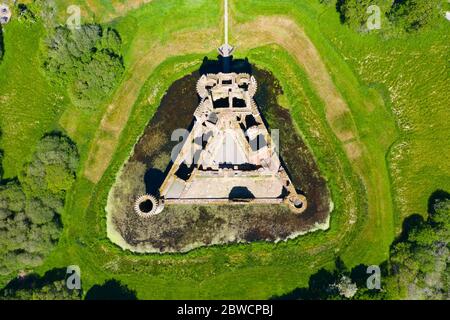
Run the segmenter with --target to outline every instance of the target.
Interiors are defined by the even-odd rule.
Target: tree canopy
[[[448,290],[450,283],[450,270],[448,265],[448,261],[450,256],[449,246],[450,238],[450,197],[448,195],[444,199],[436,199],[432,205],[429,218],[425,221],[418,219],[416,223],[412,225],[404,240],[392,245],[390,257],[390,273],[386,282],[388,294],[393,297],[397,296],[410,299],[450,299]]]
[[[0,183],[0,274],[6,275],[16,271],[35,267],[41,264],[43,260],[58,241],[62,227],[60,216],[64,205],[65,193],[71,186],[75,178],[75,174],[78,163],[78,152],[72,142],[66,137],[56,134],[46,136],[39,142],[31,161],[27,164],[19,178]]]
[[[367,31],[367,22],[371,14],[367,12],[369,7],[375,5],[380,8],[380,19],[384,18],[386,13],[388,12],[391,6],[391,2],[384,0],[338,0],[336,6],[341,18],[341,21],[353,29],[360,31]]]
[[[44,67],[50,76],[55,75],[54,80],[68,86],[70,94],[75,103],[84,107],[88,107],[92,108],[98,103],[110,94],[113,89],[120,79],[124,71],[123,60],[121,54],[121,40],[118,34],[115,30],[92,24],[90,25],[83,25],[78,29],[71,30],[66,27],[57,27],[50,37],[46,40],[47,56],[44,63]]]
[[[368,7],[375,5],[380,8],[380,18],[387,23],[389,20],[383,20],[387,15],[392,23],[401,30],[409,31],[416,31],[432,23],[439,15],[443,0],[398,0],[394,1],[378,0],[338,0],[336,7],[340,15],[342,22],[353,29],[360,31],[367,31],[366,24],[369,18]]]
[[[25,168],[21,176],[21,180],[27,188],[28,193],[37,196],[43,194],[45,198],[49,194],[60,198],[71,185],[75,178],[75,171],[78,165],[78,153],[76,147],[67,137],[56,134],[46,136],[41,140],[37,146],[31,162]]]
[[[3,296],[0,296],[0,299],[7,300],[81,300],[81,294],[79,290],[68,290],[66,286],[65,280],[58,280],[60,281],[55,281],[38,288],[33,288],[23,289],[15,291]]]
[[[439,16],[440,6],[442,4],[442,0],[402,0],[395,2],[389,15],[390,15],[391,20],[405,30],[409,32],[418,30],[431,24],[433,20]]]
[[[83,292],[81,288],[69,290],[66,282],[68,278],[67,268],[56,268],[48,271],[42,276],[34,273],[22,277],[18,277],[10,281],[5,287],[0,290],[0,300],[80,300]]]

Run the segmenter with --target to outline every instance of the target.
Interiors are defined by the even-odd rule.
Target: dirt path
[[[325,103],[327,119],[336,136],[344,143],[347,153],[350,159],[358,158],[363,152],[363,148],[357,137],[356,128],[342,129],[337,126],[337,120],[344,116],[351,118],[351,113],[346,103],[336,88],[330,75],[317,50],[305,33],[295,22],[288,18],[276,16],[278,17],[262,17],[254,21],[234,27],[235,33],[240,35],[237,39],[237,47],[248,49],[267,44],[277,44],[283,47],[296,58],[299,64],[303,67],[319,95]],[[112,103],[103,117],[90,151],[84,174],[90,180],[95,183],[99,181],[110,162],[118,143],[120,135],[128,120],[132,108],[146,79],[157,66],[170,56],[180,55],[197,52],[207,52],[211,50],[211,46],[218,46],[219,43],[212,43],[211,39],[220,39],[219,29],[214,31],[201,30],[194,33],[190,32],[177,34],[166,46],[157,45],[146,52],[131,68],[126,79],[116,93]]]

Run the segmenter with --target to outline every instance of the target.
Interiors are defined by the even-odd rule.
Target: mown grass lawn
[[[236,52],[239,57],[246,56],[260,67],[272,71],[283,87],[285,95],[279,99],[291,112],[300,132],[314,153],[321,169],[328,180],[335,207],[332,217],[330,230],[306,235],[290,241],[276,244],[260,243],[199,249],[184,255],[139,255],[126,252],[111,244],[107,237],[105,212],[106,198],[117,172],[157,107],[163,94],[173,81],[191,72],[199,66],[204,55],[215,56],[210,52],[167,56],[165,61],[147,74],[139,75],[146,79],[139,87],[140,94],[133,106],[110,164],[99,183],[94,183],[82,176],[92,141],[109,100],[94,115],[84,114],[70,105],[61,117],[62,109],[52,109],[55,94],[40,73],[37,55],[28,61],[21,52],[37,52],[37,40],[43,32],[37,25],[27,37],[15,39],[10,31],[24,32],[18,24],[9,24],[5,37],[7,54],[0,68],[0,90],[25,90],[30,83],[37,85],[33,96],[16,96],[16,100],[1,104],[0,127],[5,131],[1,146],[6,151],[5,168],[9,176],[13,176],[44,131],[55,129],[57,119],[80,147],[83,162],[78,180],[69,195],[63,219],[64,233],[57,248],[37,271],[43,274],[47,269],[75,264],[81,266],[84,289],[114,277],[138,292],[138,298],[265,298],[285,293],[297,287],[306,286],[310,275],[322,267],[333,268],[336,257],[341,256],[348,265],[381,263],[387,257],[388,247],[405,217],[413,213],[425,214],[428,196],[438,188],[450,190],[448,143],[450,136],[447,123],[449,116],[445,101],[449,100],[447,60],[449,32],[444,20],[439,28],[407,37],[385,39],[382,34],[360,35],[341,25],[333,6],[320,6],[316,0],[302,1],[232,1],[233,23],[244,23],[259,16],[282,15],[294,20],[313,42],[332,77],[334,84],[351,111],[350,117],[338,118],[331,124],[327,118],[325,106],[305,71],[288,51],[275,44]],[[177,45],[189,39],[176,37],[183,31],[208,28],[213,38],[221,33],[213,25],[220,22],[220,5],[209,1],[155,1],[113,22],[121,33],[125,44],[126,65],[129,69],[142,58],[141,51],[156,45]],[[345,144],[337,138],[334,130],[354,129],[365,153],[360,157],[349,158],[345,150]],[[26,110],[33,121],[23,120],[11,110]],[[203,22],[196,25],[196,15],[201,15]],[[19,66],[14,64],[14,59],[25,59]],[[239,35],[233,34],[234,40],[239,43]],[[8,56],[8,49],[18,54]]]

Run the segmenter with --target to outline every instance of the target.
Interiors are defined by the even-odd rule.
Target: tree
[[[4,288],[0,290],[0,300],[80,300],[82,296],[82,290],[73,289],[75,290],[69,290],[66,283],[67,273],[67,268],[60,268],[58,269],[53,269],[48,271],[42,276],[33,273],[29,274],[24,277],[18,277],[10,281]]]
[[[121,38],[115,30],[108,28],[104,29],[99,25],[90,24],[92,25],[84,25],[79,29],[70,30],[66,27],[57,27],[51,36],[47,39],[46,44],[47,49],[44,67],[53,81],[58,82],[68,87],[70,95],[76,104],[86,107],[91,107],[106,97],[114,88],[120,79],[124,71],[123,60],[121,53]]]
[[[351,28],[358,31],[367,31],[367,22],[372,13],[368,13],[368,9],[373,6],[377,6],[380,10],[380,19],[384,19],[385,15],[389,10],[391,6],[391,2],[384,0],[337,0],[336,8],[340,15],[341,22],[347,25]]]
[[[442,4],[442,0],[402,0],[395,2],[389,15],[390,19],[396,24],[408,32],[416,31],[429,25],[439,16],[440,8]]]
[[[319,3],[325,5],[330,5],[331,4],[331,0],[319,0]]]
[[[52,134],[44,137],[38,144],[35,152],[30,163],[26,164],[20,178],[0,184],[0,275],[6,275],[16,271],[39,266],[58,241],[62,227],[59,216],[64,205],[65,194],[75,179],[75,174],[78,163],[78,153],[74,144],[66,137],[60,134]]]
[[[353,283],[350,277],[343,275],[331,286],[335,288],[336,288],[341,296],[350,299],[354,297],[358,290],[357,285]]]
[[[390,288],[390,297],[394,298],[397,297],[409,299],[449,299],[448,285],[449,275],[448,261],[450,256],[450,252],[448,247],[450,240],[450,195],[445,192],[443,197],[434,201],[431,208],[428,219],[417,224],[409,231],[405,239],[393,245],[391,249],[389,262],[390,266],[390,273],[387,281]]]
[[[65,193],[71,186],[75,178],[75,172],[78,165],[78,153],[74,144],[66,137],[59,134],[46,135],[39,143],[34,154],[31,162],[27,165],[20,178],[26,188],[28,193],[38,197],[40,195],[41,200],[48,205],[45,200],[53,196],[63,199]]]
[[[66,284],[64,280],[59,280],[46,285],[40,288],[28,289],[19,290],[14,292],[13,294],[0,297],[0,299],[9,300],[81,300],[81,294],[79,290],[67,290]]]

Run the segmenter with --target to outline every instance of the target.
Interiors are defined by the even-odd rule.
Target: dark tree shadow
[[[409,235],[412,230],[416,229],[422,225],[425,222],[422,216],[418,214],[414,214],[404,219],[402,226],[402,231],[398,237],[394,240],[391,246],[391,247],[401,242],[403,242],[407,241]]]
[[[343,12],[343,7],[345,0],[337,0],[336,5],[336,11],[339,13],[341,25],[345,23],[345,16]]]
[[[125,285],[121,284],[121,282],[114,279],[106,281],[103,285],[95,285],[88,291],[86,295],[85,300],[137,300],[136,293],[135,291],[130,289]]]
[[[335,267],[337,272],[342,273],[343,273],[347,272],[347,268],[344,262],[341,257],[336,257],[335,262]]]
[[[364,264],[361,264],[356,266],[352,269],[350,273],[350,277],[354,283],[358,286],[358,288],[362,287],[366,285],[368,275],[367,272],[368,266]]]
[[[366,291],[363,290],[364,298],[377,299],[384,299],[382,293],[380,296],[380,291],[375,289],[371,290],[367,290],[367,280],[370,275],[367,272],[369,266],[364,264],[357,265],[351,271],[347,271],[347,268],[341,258],[337,257],[335,261],[335,270],[332,272],[322,269],[310,277],[309,286],[305,288],[298,288],[288,293],[278,296],[273,297],[270,299],[279,300],[291,300],[295,299],[306,300],[318,300],[336,297],[330,289],[330,285],[334,283],[343,275],[348,275],[353,283],[360,289],[366,289]],[[432,219],[425,220],[420,214],[414,214],[404,219],[401,233],[390,246],[392,253],[392,248],[399,243],[408,241],[408,237],[411,231],[422,227]],[[428,201],[428,211],[430,216],[436,213],[435,205],[442,201],[450,200],[450,194],[442,190],[436,190],[430,197]],[[386,277],[396,272],[394,267],[390,264],[389,259],[379,265],[382,277]]]
[[[269,299],[272,300],[311,300],[313,299],[309,299],[310,293],[309,288],[297,288],[292,291],[288,293],[284,294],[280,296],[275,296]]]
[[[432,215],[436,213],[435,209],[435,205],[439,202],[447,200],[450,200],[450,194],[447,192],[443,190],[440,189],[433,192],[428,201],[428,213]]]
[[[335,282],[335,274],[327,270],[322,268],[316,273],[311,276],[309,280],[309,286],[305,288],[299,288],[295,289],[291,292],[278,296],[272,297],[271,300],[322,300],[327,298],[328,294],[328,289],[331,284]]]
[[[4,153],[3,155],[3,150],[0,149],[0,186],[2,183],[3,175],[4,173],[2,163],[3,157]]]
[[[40,289],[55,282],[68,279],[66,278],[71,274],[67,274],[67,268],[55,268],[46,272],[43,276],[33,273],[28,275],[24,277],[18,277],[10,281],[4,288],[0,290],[0,296],[4,295],[7,293],[15,292],[21,290],[27,290]],[[82,290],[79,294],[81,295]]]
[[[349,274],[349,273],[345,264],[341,258],[337,257],[335,260],[335,270],[332,272],[327,270],[323,268],[314,274],[310,276],[308,287],[304,288],[299,288],[295,289],[291,292],[280,296],[272,297],[271,300],[324,300],[330,297],[335,294],[329,289],[332,284],[336,283],[343,274]]]
[[[71,140],[73,139],[67,135],[63,132],[58,130],[54,130],[44,134],[40,140],[42,140],[48,137],[52,137],[56,138],[63,139],[75,150],[78,155],[79,155],[79,152],[78,147],[75,141]]]

